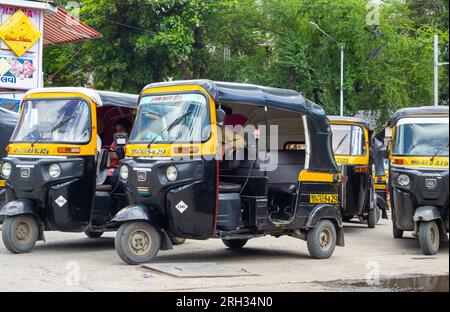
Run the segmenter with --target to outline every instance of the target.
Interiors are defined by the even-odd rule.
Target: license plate
[[[339,198],[338,194],[311,194],[310,197],[310,203],[313,204],[321,204],[323,203],[336,204],[339,202]]]

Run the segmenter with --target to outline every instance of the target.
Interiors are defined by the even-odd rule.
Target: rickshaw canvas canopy
[[[389,125],[390,127],[394,127],[399,121],[401,119],[409,117],[414,117],[436,115],[448,115],[449,113],[449,107],[447,106],[441,106],[437,107],[429,106],[422,106],[424,107],[407,108],[399,110],[392,118],[391,121]]]
[[[89,98],[99,107],[104,107],[111,106],[118,107],[131,108],[136,109],[138,105],[138,96],[136,95],[127,94],[109,91],[102,91],[94,90],[86,88],[66,87],[61,88],[44,88],[34,89],[26,93],[25,97],[42,93],[76,93],[81,94]]]

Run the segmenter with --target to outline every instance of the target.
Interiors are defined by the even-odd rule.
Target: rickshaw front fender
[[[172,250],[173,246],[170,239],[168,235],[162,226],[161,223],[150,208],[144,205],[133,205],[123,209],[116,214],[112,219],[113,222],[120,223],[128,222],[133,221],[145,221],[150,223],[158,229],[161,235],[161,250]]]
[[[11,217],[26,214],[31,214],[33,215],[40,220],[39,212],[38,211],[36,205],[33,201],[25,199],[21,199],[19,200],[15,200],[8,203],[3,206],[0,211],[0,216]]]
[[[337,246],[345,246],[343,226],[341,213],[334,206],[330,205],[320,205],[316,207],[311,213],[307,222],[305,226],[307,228],[314,228],[318,225],[321,220],[329,220],[333,222],[336,226],[337,238]]]
[[[441,220],[441,215],[437,207],[431,206],[423,206],[416,209],[415,213],[413,218],[414,222],[418,222],[423,221],[425,222],[437,220]]]
[[[5,204],[0,210],[0,217],[13,217],[23,215],[33,215],[37,220],[39,228],[39,232],[38,239],[40,241],[45,241],[44,228],[38,209],[33,201],[25,199],[18,199],[20,200],[15,200]]]
[[[379,208],[383,210],[387,210],[388,208],[387,202],[380,196],[376,195],[377,199],[377,204]]]

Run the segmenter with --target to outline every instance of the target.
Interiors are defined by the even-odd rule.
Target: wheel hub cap
[[[327,230],[325,230],[320,233],[320,245],[321,249],[325,250],[329,248],[331,241],[331,233]]]
[[[131,251],[137,255],[143,255],[147,253],[150,249],[152,244],[150,235],[146,232],[141,230],[137,230],[131,234],[129,243]]]
[[[24,244],[28,242],[31,238],[31,225],[26,222],[20,222],[16,228],[16,237],[18,241],[22,244]]]

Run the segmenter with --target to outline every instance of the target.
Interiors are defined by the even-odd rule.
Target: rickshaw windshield
[[[349,125],[332,125],[333,139],[333,150],[335,155],[348,156],[362,156],[366,154],[366,148],[365,144],[364,131],[362,127]]]
[[[192,93],[193,94],[184,94],[160,96],[146,96],[141,99],[140,107],[133,131],[130,138],[130,142],[139,143],[187,143],[204,142],[210,137],[209,124],[210,124],[207,106],[207,101],[204,95]]]
[[[441,118],[431,118],[427,119],[423,118],[417,118],[415,119],[404,119],[399,122],[393,142],[392,151],[393,155],[414,156],[449,156],[449,119]]]
[[[78,99],[68,99],[66,100],[28,100],[23,103],[21,117],[11,139],[14,142],[31,142],[84,144],[89,143],[91,136],[91,126],[90,109],[89,105],[86,101]]]

